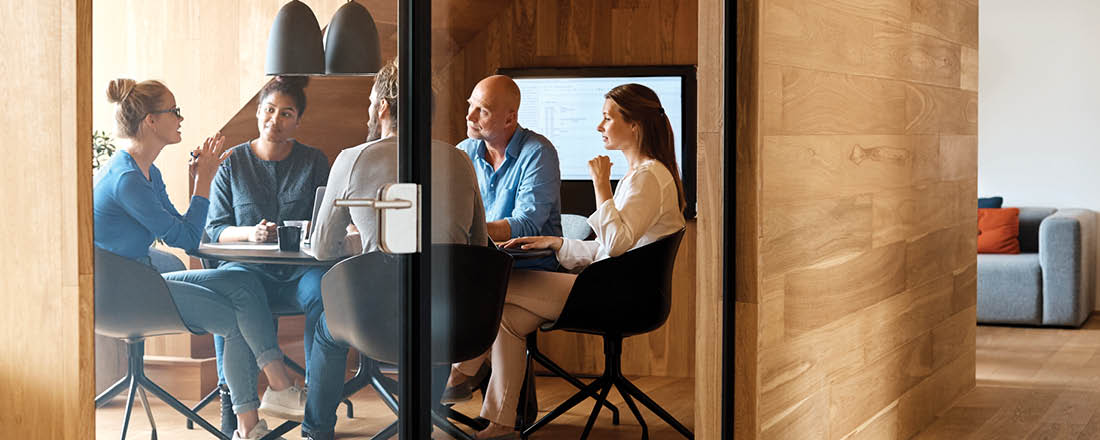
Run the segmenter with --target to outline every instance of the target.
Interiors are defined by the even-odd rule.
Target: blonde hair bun
[[[107,97],[110,103],[119,103],[125,100],[135,88],[137,84],[136,80],[125,78],[120,78],[111,81],[108,86],[107,91]]]

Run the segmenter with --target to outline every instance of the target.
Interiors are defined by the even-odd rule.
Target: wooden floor
[[[367,439],[396,419],[370,389],[358,393],[352,398],[355,408],[355,419],[347,419],[341,404],[337,429],[339,439]],[[693,423],[694,379],[658,377],[637,377],[632,379],[636,385],[652,397],[690,429]],[[590,437],[596,439],[640,439],[641,429],[617,393],[613,390],[608,399],[621,409],[621,425],[612,425],[610,413],[602,411]],[[185,429],[185,419],[150,394],[150,403],[153,410],[159,439],[211,439],[210,435],[200,430],[190,431]],[[547,426],[530,438],[537,439],[579,438],[592,405],[589,400]],[[113,439],[119,437],[124,410],[125,392],[111,403],[96,411],[96,430],[98,439]],[[537,382],[541,416],[572,394],[575,390],[561,379],[540,377]],[[135,405],[127,438],[134,439],[149,439],[150,427],[139,400]],[[642,409],[642,414],[650,428],[650,438],[655,439],[679,439],[678,434],[649,411]],[[477,415],[480,405],[480,393],[473,400],[456,406],[459,411],[469,415]],[[202,416],[218,427],[219,413],[215,402],[202,412]],[[290,440],[296,440],[301,436],[296,428],[285,437]],[[436,438],[448,439],[452,438],[437,432]],[[277,422],[281,420],[269,419],[267,423]]]
[[[1100,316],[1094,316],[1080,329],[1055,329],[983,326],[977,328],[976,389],[961,398],[915,439],[921,440],[940,439],[1100,439]],[[656,377],[639,377],[634,382],[690,428],[693,422],[694,385],[691,379]],[[358,393],[353,399],[358,414],[355,419],[340,418],[337,429],[342,439],[367,438],[395,419],[370,390]],[[640,429],[617,394],[612,391],[610,399],[620,407],[623,414],[621,426],[613,426],[606,411],[600,414],[592,439],[635,439],[640,437]],[[182,418],[154,398],[152,402],[160,439],[206,439],[211,437],[199,431],[186,431]],[[592,405],[589,400],[535,435],[535,439],[578,438]],[[121,427],[123,396],[96,412],[97,438],[117,438]],[[544,413],[572,394],[572,388],[559,379],[539,377],[540,409]],[[141,407],[135,407],[128,438],[149,438],[149,426]],[[654,415],[643,409],[653,439],[674,439],[678,436]],[[456,407],[466,414],[476,414],[480,398]],[[217,410],[212,407],[201,414],[209,420],[217,420]]]
[[[1100,439],[1100,316],[1093,315],[1082,329],[1049,329],[985,326],[978,326],[976,346],[976,388],[957,402],[916,438],[921,440],[938,439]]]
[[[397,419],[372,390],[367,388],[352,397],[356,418],[346,419],[345,407],[341,405],[338,411],[337,439],[367,439]],[[643,391],[691,430],[694,420],[694,378],[649,377],[629,377]],[[590,437],[594,439],[636,439],[641,437],[641,429],[618,393],[613,390],[607,398],[620,409],[621,425],[612,425],[610,414],[606,410],[601,412]],[[149,395],[159,438],[176,440],[197,439],[209,439],[214,437],[200,430],[186,430],[184,418],[153,396]],[[587,400],[539,431],[532,439],[579,438],[593,405],[591,400]],[[96,439],[117,439],[120,435],[125,402],[125,392],[96,412]],[[278,330],[279,346],[299,364],[303,364],[302,333],[304,322],[301,316],[281,318]],[[574,394],[576,390],[561,379],[546,377],[537,377],[540,417]],[[151,436],[149,422],[138,398],[132,414],[127,439],[147,439]],[[645,408],[640,407],[652,439],[672,439],[681,438],[678,433]],[[476,392],[472,401],[456,405],[456,409],[467,415],[478,416],[482,396]],[[216,401],[199,414],[218,427],[220,423],[220,408]],[[288,440],[300,439],[299,429],[295,429],[285,436]],[[282,420],[269,419],[272,428]],[[439,432],[438,439],[452,438]],[[185,401],[190,407],[197,402]]]

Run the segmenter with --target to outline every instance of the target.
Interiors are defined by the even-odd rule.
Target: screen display
[[[642,77],[594,77],[514,78],[521,91],[521,104],[518,116],[519,124],[548,138],[556,148],[559,156],[562,180],[590,180],[587,162],[596,155],[608,155],[613,163],[611,180],[621,179],[627,171],[626,160],[620,152],[604,150],[601,134],[596,129],[601,121],[605,94],[616,86],[629,83],[637,83],[649,87],[657,94],[668,117],[674,133],[677,162],[682,171],[682,78],[678,76],[646,76]]]

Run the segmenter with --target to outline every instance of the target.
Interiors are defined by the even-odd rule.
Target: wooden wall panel
[[[432,135],[452,144],[465,139],[466,99],[477,82],[501,68],[513,67],[695,64],[697,57],[697,2],[668,0],[572,0],[517,0],[512,2],[454,55],[433,53],[433,84],[438,97]],[[623,368],[627,374],[645,374],[687,377],[695,375],[696,265],[696,224],[690,221],[675,268],[673,309],[666,326],[652,333],[627,339],[624,343]],[[601,342],[598,337],[556,332],[540,335],[540,349],[570,372],[598,373],[603,367]],[[720,73],[712,76],[699,75],[701,91],[705,81],[717,83]]]
[[[763,31],[768,33],[761,51],[765,63],[786,65],[818,70],[906,80],[916,82],[955,87],[959,86],[961,52],[958,44],[918,33],[874,19],[855,16],[849,12],[833,9],[829,1],[776,0],[769,2],[764,14],[768,24]]]
[[[756,77],[756,95],[738,109],[749,108],[739,139],[738,171],[757,177],[738,181],[738,220],[757,214],[760,228],[738,236],[756,244],[738,249],[737,258],[759,263],[743,306],[758,313],[752,323],[737,323],[738,333],[756,331],[756,350],[741,349],[755,365],[750,374],[757,378],[748,400],[755,411],[742,412],[743,438],[839,439],[850,438],[905,439],[918,432],[974,384],[977,60],[977,3],[955,0],[799,1],[760,0],[758,29],[749,28],[739,49],[760,54],[737,74]],[[738,2],[742,12],[754,10],[752,2]]]
[[[3,229],[11,232],[5,240],[7,249],[0,257],[0,370],[0,421],[5,437],[68,440],[94,437],[93,264],[91,208],[91,89],[91,2],[87,0],[55,0],[0,6],[0,20],[6,23],[0,34],[0,48],[12,62],[0,62],[0,72],[7,80],[0,91],[3,101],[14,105],[0,117],[0,123],[11,146],[3,151],[10,164],[1,172],[0,202],[9,214],[0,219]]]
[[[473,38],[454,56],[433,53],[433,71],[449,71],[450,75],[433,77],[439,104],[432,133],[438,138],[455,144],[465,138],[466,99],[478,81],[500,68],[606,66],[613,65],[696,64],[698,41],[697,0],[514,0],[483,26],[484,31]]]

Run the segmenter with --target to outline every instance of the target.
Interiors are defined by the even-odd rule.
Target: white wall
[[[982,2],[980,11],[979,72],[979,144],[978,191],[981,196],[1004,196],[1006,206],[1077,207],[1100,211],[1100,61],[1100,0],[1052,0],[1045,2],[1026,0],[997,0]]]

